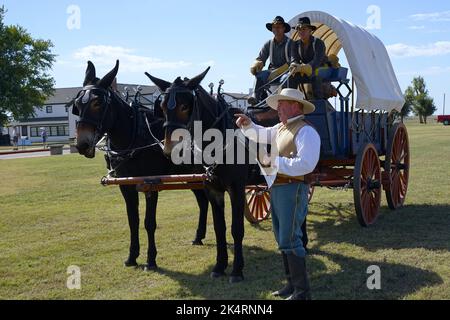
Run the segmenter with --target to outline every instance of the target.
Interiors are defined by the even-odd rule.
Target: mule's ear
[[[192,90],[196,89],[201,82],[209,71],[210,69],[210,67],[208,67],[204,72],[197,76],[189,80],[186,84],[188,88]]]
[[[119,67],[119,60],[117,60],[116,63],[115,67],[106,75],[99,81],[98,86],[105,89],[109,88],[113,82],[117,75]]]
[[[159,88],[160,92],[164,92],[172,85],[171,83],[161,79],[155,77],[146,72],[145,71],[145,75]]]
[[[83,86],[85,86],[89,84],[92,84],[96,78],[96,72],[94,64],[90,61],[88,61],[88,64],[85,75],[85,79],[83,83]]]

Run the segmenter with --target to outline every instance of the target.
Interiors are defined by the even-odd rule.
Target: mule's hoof
[[[242,276],[230,276],[229,281],[230,284],[238,283],[244,281],[244,277]]]
[[[124,266],[127,267],[137,267],[138,265],[135,259],[133,260],[134,259],[129,259],[125,261],[124,262]]]
[[[153,272],[158,270],[158,268],[156,264],[146,264],[144,267],[144,271],[147,272]]]
[[[197,240],[197,239],[193,241],[192,240],[192,245],[195,246],[203,246],[203,244],[202,240]]]
[[[227,275],[226,274],[225,272],[216,272],[215,271],[211,272],[211,275],[210,275],[212,279],[216,279],[220,278]]]

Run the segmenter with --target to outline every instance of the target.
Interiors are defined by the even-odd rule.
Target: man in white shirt
[[[246,115],[238,114],[236,123],[247,137],[257,142],[271,144],[273,149],[279,152],[273,163],[278,176],[271,188],[271,203],[273,230],[279,248],[282,253],[283,261],[288,282],[285,287],[272,294],[276,296],[289,296],[288,300],[303,300],[310,299],[310,288],[306,270],[305,256],[306,252],[302,242],[302,232],[301,227],[306,217],[308,206],[308,196],[309,186],[304,181],[304,176],[314,170],[319,160],[320,154],[320,136],[314,128],[304,121],[304,114],[312,113],[315,109],[314,105],[307,101],[298,89],[283,89],[279,95],[270,96],[267,100],[269,106],[278,111],[281,122],[273,127],[267,128],[254,124]],[[262,165],[269,166],[268,159],[264,158]]]

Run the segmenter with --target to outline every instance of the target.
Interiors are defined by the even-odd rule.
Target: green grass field
[[[213,280],[208,277],[215,260],[215,243],[211,215],[209,215],[207,238],[203,247],[194,247],[190,245],[195,233],[197,210],[193,195],[188,191],[161,192],[157,216],[158,223],[157,236],[159,273],[122,267],[128,253],[129,233],[124,205],[118,187],[101,187],[99,181],[105,170],[103,156],[90,160],[77,155],[67,156],[0,161],[0,299],[271,299],[270,292],[283,284],[282,267],[269,220],[255,227],[245,222],[246,232],[244,241],[245,269],[245,282],[232,285],[225,279]],[[409,122],[408,127],[412,154],[409,190],[405,208],[395,212],[388,209],[383,195],[381,215],[373,227],[363,229],[358,224],[354,212],[352,191],[336,191],[317,188],[308,215],[311,253],[307,261],[314,299],[450,299],[450,127],[433,124],[422,126]],[[81,290],[70,290],[66,288],[67,268],[75,264],[81,268]],[[377,264],[381,269],[381,290],[367,290],[367,267]],[[147,244],[141,211],[141,263],[145,263]],[[228,241],[232,244],[230,229],[230,207],[227,201]],[[230,245],[230,264],[233,258]]]

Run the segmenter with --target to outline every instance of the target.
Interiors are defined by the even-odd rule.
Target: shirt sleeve
[[[260,52],[256,60],[259,60],[262,61],[265,65],[268,58],[269,58],[270,52],[270,41],[269,41],[265,43]]]
[[[278,172],[288,176],[302,176],[313,172],[320,158],[320,148],[321,142],[320,137],[316,130],[310,126],[304,126],[298,133],[295,138],[295,142],[297,149],[297,154],[295,158],[277,157],[276,162],[278,166]]]
[[[258,125],[252,122],[250,125],[246,126],[241,129],[244,135],[249,138],[249,139],[258,143],[268,144],[272,143],[277,131],[278,125],[269,128]]]

